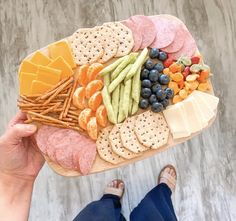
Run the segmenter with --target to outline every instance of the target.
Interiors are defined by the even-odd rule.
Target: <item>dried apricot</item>
[[[182,101],[183,99],[179,96],[181,95],[175,95],[173,98],[173,104],[175,104]]]
[[[91,117],[88,123],[87,124],[87,129],[88,135],[89,135],[91,139],[96,140],[97,138],[98,133],[98,129],[97,124],[96,117]]]
[[[173,81],[178,82],[182,80],[183,78],[183,77],[182,73],[178,72],[176,73],[170,74],[170,77]]]
[[[183,99],[185,99],[188,95],[188,94],[187,90],[183,89],[179,91],[179,96]]]
[[[200,76],[196,79],[201,83],[205,83],[209,76],[209,71],[208,70],[204,70],[200,72]]]
[[[86,65],[81,65],[83,66],[79,67],[78,76],[78,83],[82,86],[86,86],[88,83],[87,73],[89,66],[88,64],[84,64]]]
[[[81,112],[78,119],[79,123],[79,125],[82,129],[87,130],[87,125],[90,119],[93,115],[93,113],[91,109],[89,108],[87,108],[82,111]]]
[[[102,89],[103,85],[103,82],[100,80],[94,80],[92,81],[87,85],[86,90],[86,98],[88,98],[88,99],[96,92]]]
[[[182,89],[183,89],[184,85],[184,79],[180,80],[182,81],[177,82],[179,88]]]
[[[164,68],[163,71],[163,73],[169,76],[171,72],[170,72],[169,68]]]
[[[198,90],[203,91],[203,92],[209,90],[210,89],[210,85],[209,82],[204,82],[206,83],[200,83],[198,86]]]
[[[170,81],[168,85],[168,87],[174,90],[174,94],[177,94],[179,91],[180,90],[177,83],[172,81]]]
[[[102,95],[101,91],[98,91],[94,93],[89,99],[88,104],[89,108],[90,108],[94,111],[96,111],[101,104],[102,102]]]
[[[181,72],[182,70],[182,65],[175,62],[169,66],[169,70],[173,73]]]
[[[106,109],[104,105],[102,105],[97,109],[96,114],[97,121],[100,126],[105,127],[107,123],[107,113]]]
[[[93,64],[89,66],[87,73],[88,82],[90,82],[96,79],[98,74],[99,74],[99,73],[104,67],[102,64],[98,63],[93,63]]]
[[[80,87],[76,89],[74,93],[72,98],[72,102],[74,106],[80,109],[84,109],[86,106],[85,91],[86,93],[85,87]]]

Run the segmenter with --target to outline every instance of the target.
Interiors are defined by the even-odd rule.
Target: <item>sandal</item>
[[[118,196],[120,199],[123,196],[124,192],[124,182],[121,180],[118,179],[111,181],[107,186],[105,189],[104,194],[110,194]]]
[[[168,165],[164,167],[161,171],[158,178],[158,184],[163,183],[164,183],[170,188],[172,192],[174,192],[176,185],[177,175],[175,167],[171,165]],[[172,173],[173,174],[169,173],[172,171],[171,170],[173,170]]]

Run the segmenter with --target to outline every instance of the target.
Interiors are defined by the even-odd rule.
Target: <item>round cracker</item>
[[[122,125],[123,124],[116,124],[113,128],[111,132],[110,133],[109,137],[109,141],[113,151],[118,155],[126,159],[131,159],[136,157],[140,154],[136,154],[125,148],[122,143],[120,135],[120,129]]]
[[[115,34],[112,30],[111,28],[104,26],[98,26],[94,28],[98,31],[97,32],[101,35],[101,42],[103,46],[104,52],[103,56],[100,58],[98,62],[103,63],[107,62],[109,60],[115,56],[117,52],[119,43],[118,39],[117,39]]]
[[[120,134],[123,146],[127,149],[135,153],[139,153],[147,150],[148,148],[140,143],[136,136],[134,128],[135,129],[136,116],[132,116],[134,117],[127,118],[123,124],[120,130]]]
[[[154,113],[151,111],[147,111],[137,116],[135,124],[135,133],[139,141],[145,146],[153,149],[157,149],[161,147],[167,143],[168,141],[169,133],[169,129],[163,115],[162,115],[158,113]]]
[[[98,153],[101,158],[106,161],[113,164],[118,164],[124,161],[124,158],[123,158],[112,151],[111,144],[110,146],[109,140],[108,138],[111,131],[113,127],[114,126],[111,126],[104,128],[99,134],[98,138],[96,142],[97,148]]]
[[[107,22],[109,23],[104,23],[103,25],[112,29],[112,30],[115,34],[119,42],[118,49],[115,57],[121,57],[126,55],[129,54],[132,49],[134,45],[134,41],[132,33],[132,31],[127,27],[120,22]]]

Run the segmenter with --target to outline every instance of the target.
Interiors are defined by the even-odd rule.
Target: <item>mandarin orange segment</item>
[[[79,109],[84,109],[86,106],[86,99],[85,97],[86,93],[85,95],[86,90],[85,87],[80,87],[76,89],[73,95],[72,101],[74,106],[78,108]]]
[[[102,64],[98,63],[93,63],[88,69],[87,74],[88,82],[90,82],[96,79],[98,74],[104,67]]]
[[[94,111],[96,111],[101,104],[102,102],[102,95],[101,91],[98,91],[94,93],[89,99],[88,104],[89,108],[90,108]]]
[[[93,115],[93,113],[91,109],[89,108],[87,108],[82,111],[81,112],[78,119],[79,123],[79,125],[82,129],[87,130],[87,125],[90,119]]]
[[[87,129],[88,135],[89,135],[91,139],[96,140],[97,138],[98,133],[98,129],[96,117],[91,117],[87,125]]]
[[[82,65],[79,69],[78,76],[78,82],[80,85],[85,87],[88,83],[88,79],[87,74],[89,67],[89,65],[88,64],[84,64],[86,65]]]
[[[96,114],[96,118],[98,123],[101,127],[105,127],[107,123],[107,113],[106,109],[104,105],[102,105],[97,109]]]
[[[86,90],[86,98],[88,98],[88,99],[96,92],[102,89],[103,85],[103,82],[100,80],[94,80],[92,81],[87,85]]]

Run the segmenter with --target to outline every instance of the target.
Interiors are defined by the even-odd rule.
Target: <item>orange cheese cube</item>
[[[25,60],[21,63],[19,71],[19,77],[20,79],[20,74],[21,72],[32,73],[36,73],[38,69],[38,66],[31,62],[32,61]]]
[[[73,75],[73,71],[69,64],[65,61],[63,57],[61,57],[61,56],[57,58],[50,63],[49,63],[48,67],[50,67],[56,69],[61,70],[61,79],[63,79],[69,77]]]
[[[52,44],[48,46],[49,54],[49,55],[51,59],[55,59],[59,57],[60,56],[62,56],[66,62],[70,65],[72,69],[76,67],[76,63],[75,63],[71,48],[70,47],[67,41],[63,40],[65,41],[60,41]]]
[[[52,88],[53,86],[53,85],[48,84],[41,81],[35,80],[33,80],[31,86],[30,90],[31,94],[31,95],[42,94],[46,92]]]
[[[54,85],[58,83],[61,79],[61,70],[54,69],[46,66],[42,66],[40,65],[39,64],[38,69],[37,76],[38,74],[37,80],[43,82],[47,84]]]
[[[19,79],[20,81],[20,95],[30,95],[31,93],[31,85],[33,81],[37,79],[37,74],[31,73],[21,72]]]
[[[37,65],[44,65],[44,66],[48,65],[51,61],[51,59],[47,56],[42,53],[43,52],[37,51],[36,51],[30,60],[31,62]]]

